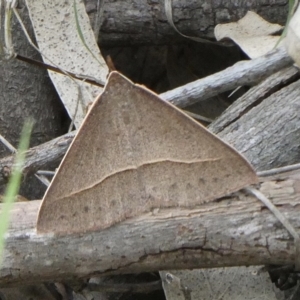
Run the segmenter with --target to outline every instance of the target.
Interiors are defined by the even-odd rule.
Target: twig
[[[7,140],[1,135],[0,136],[0,142],[12,153],[16,153],[16,148]]]
[[[17,151],[15,147],[1,135],[0,136],[0,141],[11,151],[9,152],[16,153],[16,151]],[[36,174],[35,173],[35,177],[41,181],[41,182],[47,186],[49,186],[50,183],[48,179],[42,175]]]
[[[67,150],[75,135],[76,131],[73,131],[62,136],[40,145],[32,148],[27,151],[26,156],[26,160],[24,165],[23,173],[27,174],[31,174],[36,172],[40,169],[44,168],[52,162],[60,160],[63,156]],[[13,164],[14,160],[14,154],[1,159],[0,162],[0,168],[1,174],[4,168],[11,168]],[[0,184],[6,183],[6,179],[0,174]]]
[[[56,67],[46,63],[29,58],[16,54],[15,58],[21,61],[23,61],[37,66],[44,69],[50,70],[57,73],[65,75],[67,74],[71,77],[75,79],[82,80],[84,80],[84,82],[97,86],[102,87],[104,87],[104,84],[95,78],[92,78],[86,75],[75,74],[75,73],[60,69]]]
[[[211,119],[198,114],[196,114],[186,110],[184,110],[184,112],[193,118],[204,122],[209,123],[213,122],[213,120]]]
[[[160,94],[161,98],[179,107],[185,107],[212,97],[223,92],[234,89],[237,87],[245,85],[247,86],[256,84],[263,79],[284,68],[293,64],[292,60],[288,55],[285,48],[281,47],[273,50],[261,57],[248,61],[242,61],[222,71],[198,80],[164,93]]]
[[[299,169],[300,169],[300,163],[296,164],[295,164],[278,168],[276,168],[269,170],[257,172],[257,176],[262,177],[270,176],[275,175],[281,173],[292,171]]]
[[[55,175],[55,172],[53,171],[44,170],[40,170],[36,172],[38,175],[53,176]]]

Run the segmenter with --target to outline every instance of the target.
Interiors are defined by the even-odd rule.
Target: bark
[[[210,129],[217,134],[221,138],[236,148],[239,152],[243,153],[257,170],[265,170],[300,162],[300,157],[299,146],[298,142],[300,138],[300,120],[299,115],[300,87],[299,74],[296,68],[292,67],[278,72],[255,87],[239,99],[218,119],[210,125]]]
[[[142,44],[172,43],[183,40],[181,36],[171,27],[167,21],[165,13],[163,0],[153,1],[141,1],[137,0],[131,1],[114,1],[110,0],[103,3],[103,13],[102,17],[98,22],[100,29],[99,41],[102,46],[108,46]],[[173,20],[179,31],[186,35],[197,37],[212,39],[214,38],[214,27],[218,24],[236,21],[245,15],[248,10],[256,11],[260,15],[269,21],[278,23],[285,24],[287,16],[288,5],[288,1],[280,0],[275,0],[238,1],[216,0],[210,1],[206,0],[196,1],[198,0],[188,1],[173,0],[172,6],[173,10]],[[86,0],[86,6],[94,27],[97,14],[97,0]]]
[[[153,212],[126,221],[102,231],[68,236],[38,235],[35,229],[37,214],[41,201],[16,203],[12,215],[10,228],[6,236],[6,246],[0,271],[0,285],[4,286],[52,281],[63,281],[88,277],[127,273],[149,272],[157,270],[219,267],[230,266],[270,264],[293,264],[295,260],[295,247],[293,239],[274,216],[253,196],[242,191],[219,200],[190,209],[170,209]],[[297,231],[300,227],[299,212],[300,174],[298,170],[264,179],[258,187],[264,194],[268,195],[290,221]]]

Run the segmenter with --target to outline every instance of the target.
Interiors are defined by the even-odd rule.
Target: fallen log
[[[37,235],[35,227],[37,215],[41,201],[36,201],[16,203],[12,212],[10,228],[6,235],[6,246],[0,271],[0,286],[71,280],[97,276],[127,273],[146,272],[168,269],[206,268],[230,266],[272,264],[293,264],[295,259],[295,247],[293,239],[277,219],[253,196],[242,190],[227,197],[190,209],[175,209],[154,210],[150,213],[130,219],[102,231],[64,236],[46,235]],[[300,172],[298,170],[261,179],[258,189],[268,196],[279,209],[289,220],[297,231],[300,227],[299,215],[300,211]]]
[[[94,31],[99,32],[100,29],[99,39],[101,46],[108,46],[146,44],[172,43],[184,40],[167,21],[165,10],[165,0],[153,1],[103,1],[89,0],[84,3],[86,3],[86,9],[90,17]],[[271,22],[285,24],[287,16],[288,6],[285,2],[283,6],[282,0],[265,0],[253,1],[250,3],[241,1],[237,2],[227,1],[196,1],[196,0],[184,2],[177,0],[172,0],[172,18],[178,30],[185,35],[209,39],[214,39],[214,27],[218,24],[236,21],[250,10],[258,12],[261,16]]]

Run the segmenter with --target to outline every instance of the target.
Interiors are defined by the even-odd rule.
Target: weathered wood
[[[36,235],[35,224],[40,201],[34,201],[23,203],[16,203],[11,218],[11,225],[6,237],[6,246],[3,263],[0,269],[0,286],[35,283],[45,281],[56,281],[114,274],[160,270],[164,269],[218,267],[227,266],[268,264],[294,264],[295,250],[293,240],[279,222],[256,198],[241,191],[212,203],[206,204],[190,210],[180,209],[155,210],[151,213],[125,221],[103,231],[62,237],[51,235]],[[300,209],[300,174],[300,170],[264,179],[259,188],[265,195],[269,196],[290,221],[298,231],[300,227],[300,221],[299,217]]]
[[[300,120],[299,114],[300,88],[299,74],[297,70],[287,69],[274,75],[252,89],[235,102],[221,117],[208,127],[219,136],[245,155],[252,164],[258,170],[266,170],[291,164],[299,163],[299,152]]]
[[[247,85],[245,86],[254,85],[274,73],[290,65],[293,63],[291,59],[287,54],[285,48],[278,48],[267,54],[251,61],[251,70],[249,67],[249,61],[240,61],[233,66],[214,74],[179,87],[161,94],[160,95],[164,100],[168,101],[177,106],[184,107],[191,105],[197,102],[202,101],[226,91],[234,89],[240,86]],[[264,66],[264,70],[260,69]]]
[[[271,95],[275,92],[285,87],[291,83],[299,79],[299,72],[297,67],[291,66],[279,71],[273,74],[252,88],[242,96],[238,99],[220,116],[209,125],[210,130],[216,134],[220,133],[233,123],[239,118],[244,115],[252,108],[259,105],[262,101]]]
[[[163,0],[153,1],[138,0],[130,1],[116,1],[110,0],[106,1],[86,0],[86,7],[92,21],[93,27],[100,28],[100,33],[99,38],[101,45],[110,46],[123,45],[142,44],[173,43],[177,41],[182,41],[181,36],[171,27],[167,21],[165,13]],[[245,15],[248,10],[256,11],[258,13],[269,21],[283,24],[284,25],[287,17],[288,3],[282,0],[272,0],[243,1],[234,1],[222,0],[223,1],[194,0],[186,1],[172,0],[173,16],[173,20],[179,31],[186,35],[212,39],[214,36],[213,32],[214,28],[217,24],[236,21]],[[94,23],[97,13],[97,3],[102,3],[103,14],[101,19],[96,26]]]

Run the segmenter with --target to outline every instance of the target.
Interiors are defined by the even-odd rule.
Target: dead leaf
[[[141,86],[135,85],[117,72],[112,72],[104,91],[94,103],[78,133],[61,164],[58,171],[46,193],[40,209],[37,225],[38,232],[43,233],[51,232],[60,233],[78,233],[103,229],[123,220],[148,212],[153,208],[176,207],[194,207],[204,202],[209,201],[233,192],[257,181],[256,174],[246,160],[237,152],[176,107],[162,100],[155,94]]]
[[[39,2],[32,0],[26,0],[26,4],[35,34],[35,37],[42,55],[44,62],[74,73],[81,76],[85,76],[104,83],[109,70],[101,54],[91,27],[89,18],[84,5],[83,1],[64,1],[56,0]],[[85,116],[88,103],[94,99],[103,89],[92,85],[80,80],[75,80],[68,77],[68,76],[49,71],[49,75],[70,117],[74,122],[76,128],[79,128]],[[78,16],[79,22],[79,26],[84,34],[85,43],[81,40],[79,29],[77,28],[75,10]],[[76,9],[73,5],[76,4]]]
[[[165,294],[167,300],[175,300],[188,299],[192,300],[207,299],[211,299],[215,300],[219,299],[226,300],[259,300],[273,300],[280,299],[275,296],[274,288],[267,271],[261,268],[263,266],[239,266],[241,267],[219,268],[184,270],[176,270],[160,271],[160,275],[162,279],[163,287]],[[176,285],[176,281],[168,282],[165,278],[169,274],[180,282],[180,286]],[[182,298],[184,291],[189,291],[192,296],[189,298]]]
[[[226,24],[220,24],[215,27],[215,36],[218,41],[227,38],[231,39],[252,59],[263,55],[270,51],[274,48],[280,37],[272,34],[278,33],[283,28],[281,25],[269,23],[254,12],[248,11],[246,15],[241,19],[239,21]]]

